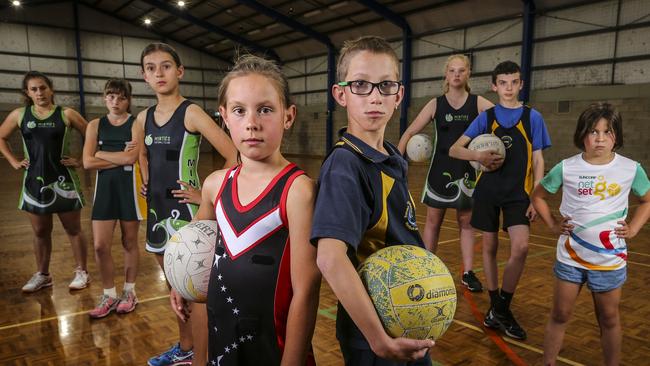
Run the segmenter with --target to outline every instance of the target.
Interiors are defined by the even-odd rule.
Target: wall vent
[[[569,113],[571,108],[571,102],[569,101],[558,101],[557,104],[557,113]]]

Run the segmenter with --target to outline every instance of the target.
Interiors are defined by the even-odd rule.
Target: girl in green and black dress
[[[89,169],[97,169],[97,174],[92,214],[93,238],[96,259],[102,278],[103,294],[97,307],[89,312],[91,318],[101,318],[108,315],[114,310],[120,313],[127,313],[135,309],[137,302],[134,289],[138,266],[138,244],[137,240],[139,224],[146,212],[144,198],[138,193],[141,182],[139,166],[136,162],[140,146],[135,143],[139,138],[140,131],[134,124],[135,118],[130,114],[131,94],[131,85],[125,79],[111,79],[106,84],[104,90],[104,99],[108,111],[106,115],[90,122],[87,131],[83,154],[84,168]],[[114,282],[114,269],[111,251],[113,233],[118,219],[121,229],[124,252],[125,282],[122,296],[118,298]]]
[[[33,292],[52,285],[52,278],[48,271],[52,247],[51,233],[53,224],[52,213],[57,214],[71,242],[76,263],[75,276],[68,288],[73,289],[85,288],[89,280],[86,265],[86,241],[81,230],[80,211],[84,204],[78,177],[75,170],[80,164],[78,160],[69,156],[69,141],[73,128],[85,135],[87,122],[77,111],[54,104],[54,94],[52,81],[44,74],[32,70],[23,77],[22,89],[26,106],[12,110],[0,127],[0,151],[7,159],[14,169],[25,169],[19,201],[19,208],[27,212],[34,232],[34,249],[37,267],[37,271],[21,290],[28,292]],[[9,147],[8,140],[10,136],[16,129],[20,129],[25,154],[22,160],[16,157]]]
[[[402,136],[397,149],[404,153],[408,140],[414,135],[418,133],[431,121],[434,125],[434,151],[422,195],[422,201],[427,207],[427,214],[422,237],[426,248],[435,253],[437,249],[440,229],[447,208],[455,208],[459,230],[463,270],[461,281],[470,291],[477,292],[482,291],[482,285],[473,272],[474,232],[469,222],[472,210],[472,194],[476,178],[475,171],[468,162],[451,158],[448,153],[449,148],[462,134],[479,113],[493,106],[491,102],[480,96],[470,93],[469,79],[470,75],[470,59],[462,54],[455,54],[448,57],[443,69],[444,75],[443,90],[444,94],[429,101]]]
[[[227,168],[236,164],[237,152],[228,135],[197,105],[184,98],[180,92],[180,82],[185,72],[178,53],[169,45],[162,43],[152,43],[142,51],[141,62],[144,79],[156,95],[157,104],[139,113],[135,122],[142,134],[138,144],[142,144],[141,155],[142,170],[147,200],[147,210],[146,251],[154,253],[162,269],[164,251],[168,239],[177,230],[192,220],[200,202],[200,179],[197,173],[197,168],[201,138],[205,137],[225,159]],[[207,357],[207,316],[204,304],[193,304],[190,322],[178,320],[180,341],[165,352],[148,360],[148,366],[165,366],[187,361],[194,357],[194,364],[205,365]]]

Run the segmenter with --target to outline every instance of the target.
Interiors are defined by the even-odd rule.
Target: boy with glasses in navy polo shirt
[[[355,268],[368,256],[381,248],[392,245],[407,244],[424,247],[415,220],[415,206],[407,188],[407,163],[394,145],[384,141],[385,127],[403,97],[403,87],[399,81],[398,58],[391,46],[382,38],[370,36],[346,42],[341,52],[337,66],[339,82],[331,88],[337,102],[347,110],[348,128],[323,163],[319,178],[319,186],[310,241],[318,247],[317,264],[339,300],[337,319],[337,335],[346,365],[376,366],[411,365],[432,365],[426,351],[435,344],[430,340],[417,340],[402,338],[391,338],[385,331]]]

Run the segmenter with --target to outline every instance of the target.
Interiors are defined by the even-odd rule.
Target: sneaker
[[[193,357],[193,350],[186,351],[182,351],[178,342],[170,348],[170,349],[158,356],[154,356],[148,360],[148,366],[168,366],[187,365],[191,365]]]
[[[75,276],[74,278],[69,285],[70,290],[77,290],[82,289],[87,287],[90,280],[89,276],[87,272],[79,268],[75,269]]]
[[[492,309],[490,309],[486,315],[484,321],[484,325],[489,328],[494,329],[499,329],[505,333],[509,337],[519,340],[525,340],[527,337],[525,330],[523,330],[514,317],[511,311],[509,309],[504,315],[500,314]]]
[[[488,328],[493,329],[500,329],[500,323],[497,321],[492,308],[490,308],[486,314],[484,320],[483,325]]]
[[[125,314],[130,312],[134,310],[138,302],[137,298],[135,295],[134,291],[123,291],[123,293],[116,311],[119,314]]]
[[[30,279],[22,288],[22,292],[27,292],[29,293],[37,291],[45,287],[52,286],[52,277],[49,275],[44,275],[37,271]]]
[[[114,298],[105,294],[101,296],[99,304],[92,310],[88,313],[90,317],[95,319],[102,318],[108,315],[117,308],[120,301],[118,298]]]
[[[474,292],[482,292],[483,288],[481,283],[473,271],[469,270],[471,271],[466,272],[462,275],[461,282],[461,283],[467,287],[469,291]]]

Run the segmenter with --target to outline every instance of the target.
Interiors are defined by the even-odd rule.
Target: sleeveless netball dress
[[[97,170],[92,216],[92,220],[143,220],[143,203],[139,193],[139,186],[140,178],[137,164]],[[132,140],[132,126],[135,118],[131,116],[120,126],[113,126],[106,116],[99,119],[97,139],[99,151],[116,152],[123,151],[126,143]]]
[[[163,254],[168,239],[180,228],[190,222],[199,207],[194,204],[178,204],[179,199],[173,197],[172,190],[182,189],[177,180],[185,181],[195,188],[200,188],[200,183],[197,171],[201,134],[186,131],[184,123],[186,108],[193,103],[185,99],[174,112],[168,122],[161,126],[156,123],[154,117],[156,106],[150,107],[147,111],[145,126],[145,144],[147,151],[149,167],[149,180],[147,190],[147,199],[148,211],[147,220],[146,251]]]
[[[449,149],[459,138],[478,114],[477,95],[469,94],[465,104],[458,110],[449,105],[445,94],[436,98],[436,110],[433,122],[435,130],[433,138],[434,144],[434,150],[423,192],[421,202],[432,208],[449,208],[466,209],[471,208],[472,202],[471,198],[476,178],[476,172],[467,161],[459,160],[449,157]]]
[[[69,156],[69,143],[71,128],[68,124],[60,106],[56,106],[48,116],[42,119],[36,116],[32,106],[25,108],[19,123],[19,128],[22,135],[25,156],[29,161],[29,167],[24,174],[22,189],[18,208],[36,214],[47,214],[79,210],[84,206],[84,200],[80,188],[79,179],[75,170],[64,166],[60,161],[65,156]]]
[[[237,183],[240,166],[230,169],[215,201],[215,211],[219,229],[219,233],[209,285],[207,302],[209,333],[209,364],[225,366],[264,365],[280,365],[285,342],[287,319],[292,296],[290,264],[290,245],[286,206],[288,191],[293,181],[305,172],[290,164],[277,175],[254,201],[244,206],[239,201]],[[313,353],[309,352],[307,365],[315,365]]]

